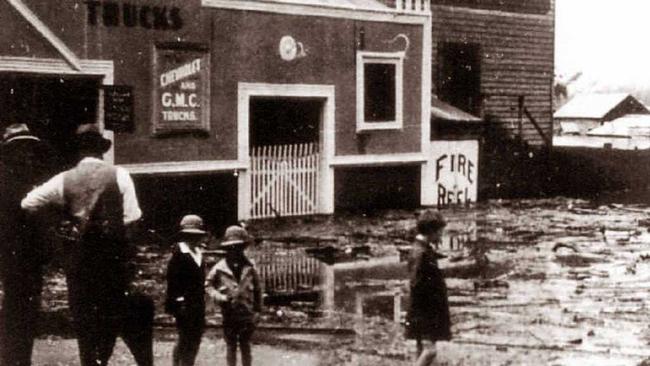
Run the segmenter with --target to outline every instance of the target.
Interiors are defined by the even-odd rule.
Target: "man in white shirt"
[[[132,305],[129,290],[132,279],[131,263],[133,251],[127,237],[129,227],[141,218],[142,213],[139,207],[132,179],[127,171],[102,161],[102,155],[111,147],[111,141],[103,137],[95,125],[89,124],[79,126],[74,140],[81,159],[75,167],[55,176],[45,183],[28,193],[21,203],[22,209],[33,214],[48,207],[58,209],[69,223],[68,239],[63,246],[69,303],[79,344],[81,365],[106,365],[112,353],[116,338],[119,333],[131,349],[139,365],[152,365],[151,323],[146,322],[142,324],[143,329],[135,329],[129,319]],[[147,314],[142,314],[145,318],[153,317],[153,303],[145,306]]]

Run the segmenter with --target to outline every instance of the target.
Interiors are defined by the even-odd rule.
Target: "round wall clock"
[[[286,61],[292,61],[297,57],[298,53],[298,47],[297,43],[293,37],[286,35],[281,38],[279,45],[279,52],[282,59]]]

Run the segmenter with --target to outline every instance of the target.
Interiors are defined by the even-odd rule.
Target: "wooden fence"
[[[277,294],[295,294],[309,292],[313,292],[320,285],[320,273],[321,263],[317,260],[308,256],[304,250],[265,250],[251,253],[263,283],[265,292],[270,295]]]
[[[267,146],[254,147],[251,151],[251,219],[282,216],[308,215],[317,213],[318,207],[318,186],[320,153],[319,155],[317,143],[306,143],[302,144]]]

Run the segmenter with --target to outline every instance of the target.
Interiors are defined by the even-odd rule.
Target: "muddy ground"
[[[453,341],[438,344],[438,365],[637,365],[650,357],[650,233],[650,206],[629,204],[598,204],[588,201],[565,199],[518,201],[496,201],[469,208],[443,210],[449,221],[449,236],[441,248],[452,259],[440,265],[450,268],[468,258],[488,259],[479,270],[456,272],[448,279],[453,327]],[[339,305],[334,312],[314,317],[290,307],[283,309],[288,316],[278,319],[275,307],[264,316],[265,325],[305,326],[353,329],[357,336],[339,336],[275,335],[259,341],[264,344],[255,349],[268,364],[291,364],[280,357],[289,355],[303,365],[412,365],[414,343],[403,339],[401,325],[392,322],[392,310],[372,312],[369,304],[363,319],[356,318],[355,311]],[[397,247],[407,243],[414,223],[414,212],[391,211],[366,215],[345,215],[332,218],[284,219],[251,223],[251,230],[266,242],[289,242],[288,246],[313,245],[330,245],[344,249],[366,244],[370,249],[370,257],[356,260],[365,261],[397,256]],[[142,269],[139,287],[155,296],[160,305],[165,253],[164,247],[153,246],[141,252],[140,264]],[[75,344],[59,338],[39,340],[35,359],[37,364],[67,364],[53,354],[51,345],[66,344],[68,354]],[[60,275],[55,275],[50,278],[44,298],[46,310],[65,308],[64,288]],[[198,364],[219,364],[223,358],[206,351],[210,347],[220,347],[206,340]],[[391,288],[404,288],[403,276],[396,275]],[[157,349],[171,348],[169,340],[159,339]],[[161,314],[156,320],[162,324],[170,320]],[[123,356],[120,348],[115,360]],[[218,323],[218,316],[210,321]]]

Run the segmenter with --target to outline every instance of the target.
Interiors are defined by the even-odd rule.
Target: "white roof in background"
[[[557,111],[554,114],[554,118],[570,118],[593,119],[597,119],[602,118],[625,99],[630,95],[626,93],[609,93],[605,94],[581,94],[576,96],[569,101]]]
[[[560,122],[561,130],[563,134],[580,134],[581,130],[577,123],[573,122]]]
[[[650,115],[637,115],[633,114],[621,117],[591,130],[587,132],[587,135],[592,136],[632,137],[650,137]]]
[[[323,6],[341,8],[356,9],[385,10],[389,8],[385,5],[375,0],[270,0],[261,0],[264,2],[269,2],[305,5]]]

